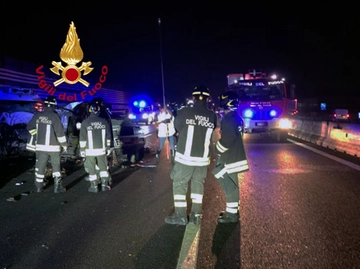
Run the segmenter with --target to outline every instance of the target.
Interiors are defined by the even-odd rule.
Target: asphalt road
[[[225,207],[224,197],[218,184],[210,172],[206,181],[202,222],[198,230],[196,248],[187,256],[188,260],[195,256],[195,263],[181,267],[184,268],[233,268],[360,268],[360,184],[359,173],[356,166],[351,167],[290,142],[282,144],[263,138],[247,136],[245,140],[251,170],[239,178],[241,189],[240,224],[217,225],[217,216]],[[33,175],[28,172],[10,180],[0,190],[0,216],[2,229],[0,229],[0,268],[180,268],[178,262],[189,228],[164,224],[164,218],[173,211],[172,186],[170,177],[171,163],[163,150],[160,164],[156,166],[153,154],[147,154],[142,167],[124,169],[116,166],[112,171],[114,185],[111,191],[94,194],[87,191],[89,183],[83,179],[85,174],[81,167],[72,170],[66,178],[67,193],[54,194],[51,184],[42,194],[33,193]],[[15,201],[7,201],[13,196]]]

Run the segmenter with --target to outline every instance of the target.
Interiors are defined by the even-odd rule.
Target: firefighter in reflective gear
[[[99,116],[105,119],[107,119],[106,120],[110,126],[111,134],[111,146],[109,147],[113,148],[114,146],[114,139],[112,129],[111,113],[109,108],[105,105],[104,100],[101,98],[97,97],[92,100],[90,105],[94,104],[99,106],[100,108]]]
[[[216,143],[215,151],[218,155],[216,167],[212,172],[215,176],[223,190],[226,198],[226,208],[225,212],[221,212],[217,223],[236,223],[239,219],[239,190],[238,175],[249,170],[249,168],[243,141],[243,132],[244,124],[242,119],[238,114],[237,110],[239,102],[238,94],[233,91],[226,91],[219,97],[220,103],[220,108],[224,114],[220,126],[220,138]]]
[[[54,109],[57,104],[55,97],[49,96],[44,102],[45,107],[43,112],[35,114],[28,124],[27,129],[31,135],[36,135],[35,151],[36,153],[35,176],[35,185],[37,189],[37,192],[41,192],[44,185],[45,171],[49,157],[52,168],[52,175],[54,179],[54,193],[66,192],[66,190],[62,185],[61,171],[60,166],[60,160],[61,146],[66,152],[67,146],[66,138],[61,120],[59,116]]]
[[[207,174],[207,170],[210,163],[210,146],[213,132],[216,127],[217,117],[215,113],[207,108],[207,102],[210,97],[209,89],[204,86],[199,86],[194,89],[192,94],[194,102],[193,107],[185,107],[179,111],[174,123],[175,127],[179,134],[176,153],[175,154],[175,162],[170,176],[173,181],[173,194],[175,211],[173,215],[165,218],[165,223],[172,224],[185,225],[188,223],[187,212],[187,203],[186,198],[189,180],[191,182],[191,192],[190,196],[192,200],[191,212],[189,220],[196,224],[200,224],[200,220],[202,211],[202,204],[204,189],[204,184]]]
[[[27,150],[35,153],[36,139],[36,134],[30,134],[30,131],[28,136],[26,148]],[[44,101],[40,100],[41,101],[36,102],[35,107],[35,114],[43,112],[45,109]]]
[[[167,138],[169,142],[171,158],[172,162],[174,162],[175,150],[175,137],[176,131],[174,125],[174,117],[172,113],[165,107],[162,107],[158,116],[158,129],[159,147],[156,153],[156,158],[159,162],[160,154],[164,146],[166,140]]]
[[[99,175],[101,179],[101,185],[102,191],[110,190],[108,169],[107,164],[107,155],[110,151],[111,139],[111,130],[107,120],[99,116],[100,112],[100,106],[96,104],[93,104],[89,106],[90,116],[82,122],[81,126],[79,139],[81,156],[85,158],[85,165],[89,172],[89,176],[90,186],[88,190],[90,192],[98,192],[98,179],[96,173],[96,164],[99,168]]]

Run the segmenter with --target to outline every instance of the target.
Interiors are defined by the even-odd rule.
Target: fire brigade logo
[[[52,61],[52,65],[55,67],[49,68],[52,72],[62,77],[53,83],[55,87],[64,82],[70,84],[74,84],[79,82],[88,88],[89,83],[81,77],[83,70],[83,75],[89,74],[94,68],[91,67],[92,62],[82,62],[81,66],[79,67],[76,65],[82,60],[84,55],[80,45],[80,40],[76,32],[76,28],[73,22],[71,22],[70,27],[68,33],[66,37],[66,41],[62,48],[60,52],[60,59],[68,65],[64,67],[61,62]]]

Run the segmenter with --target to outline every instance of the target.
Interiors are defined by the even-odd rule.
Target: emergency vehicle
[[[275,75],[268,77],[267,74],[260,71],[253,70],[248,73],[242,74],[229,74],[227,77],[229,90],[232,90],[238,93],[240,102],[238,108],[238,112],[244,121],[244,133],[270,134],[280,142],[284,142],[287,140],[288,132],[291,127],[291,123],[288,117],[295,112],[297,99],[288,99],[288,95],[294,95],[294,93],[289,93],[286,88],[285,79],[280,79]]]
[[[145,95],[137,95],[132,98],[130,105],[130,111],[128,116],[130,120],[131,120],[136,124],[142,123],[149,124],[155,123],[160,109],[160,105],[153,102],[152,102],[151,98]]]

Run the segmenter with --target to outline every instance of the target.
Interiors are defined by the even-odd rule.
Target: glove
[[[80,152],[80,156],[84,158],[85,157],[85,153],[86,152],[82,151]]]
[[[109,156],[111,154],[112,150],[112,148],[107,148],[106,151],[106,155]]]
[[[67,152],[67,146],[64,146],[63,148],[63,152]]]

